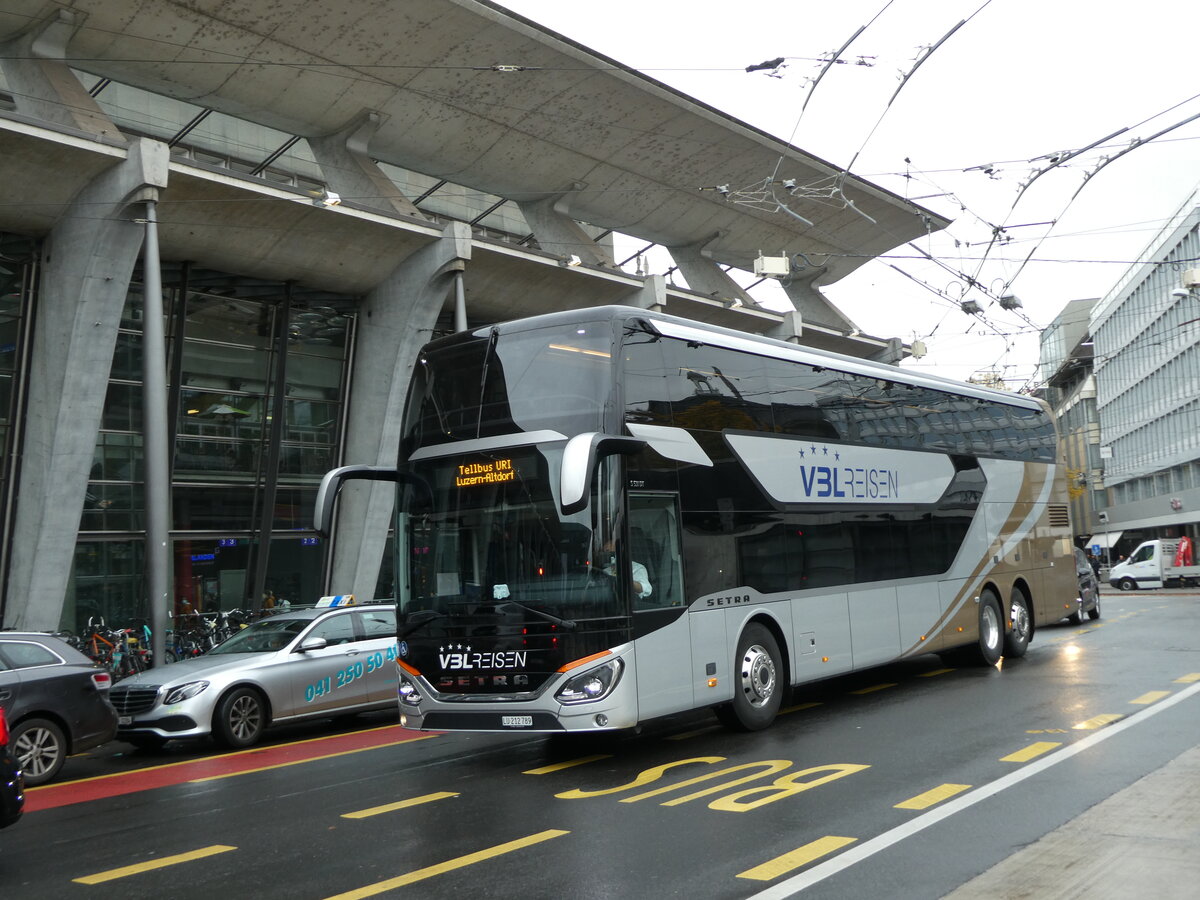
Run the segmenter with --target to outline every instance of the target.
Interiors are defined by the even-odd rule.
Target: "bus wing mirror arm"
[[[365,480],[399,482],[412,480],[410,476],[405,475],[392,468],[361,465],[339,467],[329,471],[323,477],[318,491],[314,513],[314,530],[323,537],[328,538],[332,527],[334,506],[340,490],[347,481],[356,480]]]
[[[570,439],[564,449],[560,474],[560,504],[563,515],[571,515],[586,508],[589,489],[600,459],[615,454],[634,454],[647,444],[644,439],[629,436],[613,435],[597,432],[579,434]]]

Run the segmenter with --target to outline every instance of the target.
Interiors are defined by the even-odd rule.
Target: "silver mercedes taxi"
[[[260,619],[201,656],[157,667],[116,683],[108,693],[118,715],[117,739],[145,748],[158,748],[168,740],[211,736],[231,749],[254,745],[269,725],[396,707],[396,630],[394,605],[373,605],[295,610]]]

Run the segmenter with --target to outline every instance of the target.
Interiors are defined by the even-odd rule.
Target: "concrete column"
[[[60,9],[21,36],[0,46],[0,63],[19,112],[48,122],[100,136],[123,139],[122,134],[83,87],[65,62],[68,42],[79,26],[82,15],[65,9]]]
[[[12,564],[7,589],[6,626],[41,630],[58,628],[73,559],[76,539],[105,398],[118,327],[144,232],[128,205],[144,201],[167,184],[169,153],[165,144],[141,138],[131,144],[127,158],[95,179],[77,195],[45,242],[37,304],[25,433],[17,492]]]
[[[610,249],[595,242],[569,214],[571,195],[586,187],[585,183],[575,182],[571,189],[536,200],[517,201],[517,205],[543,251],[562,257],[579,256],[583,263],[591,265],[613,267],[615,263]]]
[[[446,226],[442,239],[410,255],[364,299],[359,315],[351,385],[345,465],[397,466],[404,401],[418,350],[430,337],[458,272],[464,269],[471,256],[471,232],[466,223],[452,222]],[[373,598],[395,498],[395,485],[388,483],[352,482],[341,491],[334,540],[331,589],[334,593],[352,593],[361,600]]]
[[[781,284],[785,292],[805,322],[823,326],[849,333],[860,329],[828,300],[816,287],[815,282],[827,272],[822,266],[793,274],[782,280]]]
[[[662,275],[652,275],[646,276],[641,290],[623,300],[624,305],[660,312],[666,312],[666,278]]]
[[[770,337],[799,344],[803,333],[803,318],[800,312],[793,310],[785,314],[782,322],[777,326],[766,333]]]
[[[369,155],[369,143],[382,121],[380,114],[373,111],[365,111],[345,128],[334,134],[318,138],[309,138],[308,143],[316,158],[328,186],[345,200],[389,214],[399,214],[422,219],[426,218],[379,167]]]
[[[667,247],[679,270],[688,284],[690,290],[699,294],[711,296],[721,300],[734,301],[751,308],[757,308],[758,303],[745,291],[712,259],[708,255],[704,247],[721,235],[718,233],[694,244]]]

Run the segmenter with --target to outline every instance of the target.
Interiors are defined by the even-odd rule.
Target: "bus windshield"
[[[421,484],[403,489],[397,533],[401,537],[398,548],[407,558],[407,583],[398,598],[405,622],[421,611],[432,626],[440,618],[474,626],[522,623],[556,624],[624,615],[628,599],[616,578],[614,528],[617,502],[614,461],[603,461],[586,511],[563,517],[556,496],[562,442],[473,453],[409,463],[408,470]],[[398,571],[405,569],[404,558],[398,560]]]

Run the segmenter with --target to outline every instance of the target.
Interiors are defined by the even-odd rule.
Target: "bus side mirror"
[[[571,515],[586,508],[589,487],[600,459],[615,454],[632,454],[638,452],[647,443],[644,439],[626,436],[611,435],[598,432],[579,434],[569,440],[563,452],[560,474],[560,505],[563,515]]]
[[[314,514],[314,530],[323,537],[328,537],[333,522],[333,509],[338,495],[345,482],[353,480],[365,480],[399,482],[417,482],[417,479],[391,468],[360,465],[354,465],[334,469],[326,473],[322,479],[318,492]]]

